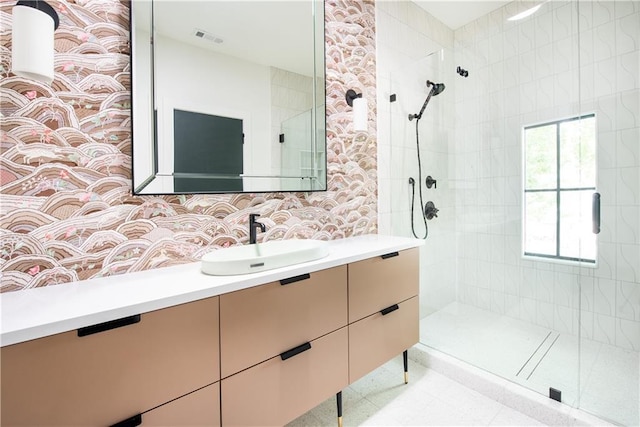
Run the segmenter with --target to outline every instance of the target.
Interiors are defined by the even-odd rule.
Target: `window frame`
[[[522,131],[523,166],[522,173],[522,188],[523,192],[522,207],[522,255],[529,259],[539,259],[549,261],[555,261],[575,263],[584,263],[595,266],[597,263],[597,240],[596,243],[596,251],[594,259],[579,257],[560,256],[561,240],[561,196],[563,192],[596,191],[597,179],[596,175],[594,186],[584,187],[569,187],[563,188],[561,185],[561,158],[560,154],[561,148],[561,124],[564,123],[586,119],[593,118],[595,127],[594,134],[596,147],[594,147],[597,151],[597,123],[595,111],[575,116],[528,125],[523,126]],[[556,208],[555,213],[556,226],[555,233],[555,255],[540,253],[526,251],[526,215],[527,211],[526,206],[526,197],[527,193],[555,193]],[[555,125],[556,169],[555,188],[527,188],[527,170],[526,163],[527,159],[526,130]],[[595,159],[595,172],[597,175],[597,156]]]

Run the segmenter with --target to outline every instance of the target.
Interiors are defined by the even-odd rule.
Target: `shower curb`
[[[553,400],[531,390],[488,372],[420,343],[409,349],[409,359],[445,376],[506,406],[549,426],[616,426],[616,425],[581,410]]]

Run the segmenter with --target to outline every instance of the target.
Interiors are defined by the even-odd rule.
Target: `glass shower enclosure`
[[[562,402],[621,425],[640,425],[640,86],[639,82],[640,4],[632,1],[587,2],[575,0],[544,2],[533,15],[517,20],[508,20],[525,6],[515,2],[454,32],[453,48],[438,50],[391,73],[385,83],[395,99],[389,106],[391,182],[391,232],[398,235],[427,237],[421,265],[421,343]],[[421,120],[409,120],[409,115],[418,113],[430,90],[425,81],[443,83],[446,89],[429,101]],[[424,207],[429,200],[440,210],[432,220],[423,220]],[[427,175],[437,182],[428,189],[426,183]]]

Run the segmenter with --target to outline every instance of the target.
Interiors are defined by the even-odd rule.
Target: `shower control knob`
[[[432,201],[428,201],[425,206],[424,211],[425,216],[427,220],[431,220],[438,217],[437,212],[439,212],[439,209],[437,209]]]
[[[433,179],[429,174],[426,179],[426,186],[429,190],[432,186],[435,188],[437,188],[437,180]]]

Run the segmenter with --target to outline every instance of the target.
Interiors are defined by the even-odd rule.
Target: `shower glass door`
[[[390,73],[389,83],[391,183],[391,232],[396,235],[426,239],[428,244],[421,249],[421,305],[420,312],[422,318],[456,302],[455,196],[452,179],[454,171],[453,156],[453,109],[455,92],[453,86],[453,58],[451,50],[439,50],[404,67],[398,68]],[[423,214],[427,205],[439,210],[433,216]],[[438,85],[432,94],[433,84]],[[431,183],[427,184],[428,177]]]
[[[640,38],[640,6],[637,1],[617,0],[609,2],[578,2],[580,49],[580,98],[581,112],[595,114],[595,129],[581,128],[579,134],[583,165],[595,158],[595,191],[600,195],[599,202],[589,194],[582,199],[580,216],[588,224],[582,228],[580,251],[583,258],[595,257],[595,264],[584,263],[580,268],[579,332],[580,336],[580,386],[579,407],[604,419],[623,425],[640,425],[640,171],[640,86],[638,77]],[[583,167],[581,178],[590,175]],[[595,145],[595,153],[590,152],[591,143]],[[612,73],[606,70],[611,65]]]

